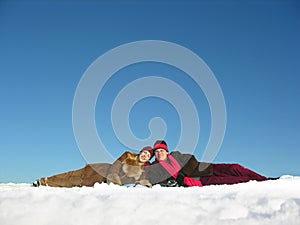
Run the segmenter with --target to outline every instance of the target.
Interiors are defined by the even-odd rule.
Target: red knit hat
[[[140,150],[140,153],[144,151],[148,151],[150,154],[150,159],[154,156],[154,152],[152,148],[153,147],[148,146],[144,147],[144,148]]]
[[[153,148],[153,151],[157,150],[157,149],[161,148],[167,151],[168,153],[168,147],[165,141],[161,140],[163,141],[156,141]]]

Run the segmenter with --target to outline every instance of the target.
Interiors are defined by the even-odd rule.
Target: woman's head
[[[149,161],[150,161],[150,160],[153,156],[154,155],[153,150],[150,146],[147,146],[143,148],[140,152],[138,158],[139,156],[139,161],[143,163],[145,163]]]

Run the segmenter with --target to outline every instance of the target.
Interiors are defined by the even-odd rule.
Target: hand
[[[185,186],[184,181],[184,177],[186,176],[183,172],[179,172],[178,177],[177,175],[176,181],[177,181],[179,186]]]
[[[136,183],[147,187],[152,187],[152,184],[148,181],[150,180],[142,179],[144,180],[140,180],[140,181]]]

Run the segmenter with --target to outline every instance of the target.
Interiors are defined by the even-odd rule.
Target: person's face
[[[165,160],[167,157],[168,153],[165,149],[159,148],[161,149],[156,149],[155,152],[155,156],[157,160]]]
[[[150,152],[148,151],[142,151],[139,155],[139,161],[143,163],[148,162],[150,160],[151,156]]]

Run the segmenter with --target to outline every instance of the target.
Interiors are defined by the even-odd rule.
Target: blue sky
[[[161,40],[176,43],[189,49],[203,59],[213,72],[222,89],[226,104],[227,116],[227,128],[223,143],[215,162],[236,162],[267,176],[279,176],[285,174],[299,175],[300,141],[300,87],[300,44],[300,4],[296,1],[164,1],[64,1],[5,1],[0,2],[0,100],[1,104],[0,119],[0,182],[31,182],[37,178],[51,175],[83,167],[86,163],[75,141],[72,125],[72,104],[77,85],[90,64],[106,52],[120,45],[135,41],[146,40]],[[208,106],[203,94],[188,77],[177,70],[158,63],[144,63],[126,68],[111,78],[99,96],[96,107],[96,120],[98,131],[113,156],[117,157],[128,148],[122,145],[114,135],[110,122],[111,105],[119,89],[134,79],[153,74],[163,76],[180,83],[193,98],[200,114],[201,132],[195,155],[200,159],[207,142],[210,130],[210,115]],[[180,134],[179,116],[171,105],[160,99],[151,98],[140,101],[132,110],[130,123],[135,134],[143,139],[149,135],[148,124],[151,117],[163,117],[168,127],[166,138],[171,150],[175,147]]]

